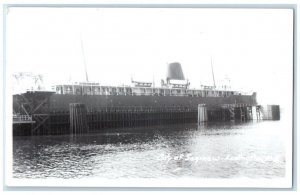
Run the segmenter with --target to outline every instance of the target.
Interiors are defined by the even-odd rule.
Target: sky
[[[161,80],[166,78],[167,64],[173,62],[180,62],[185,76],[191,83],[191,88],[198,88],[202,85],[213,85],[213,80],[211,68],[212,63],[214,70],[216,85],[222,85],[225,77],[229,78],[233,89],[257,92],[259,102],[271,104],[291,104],[293,81],[293,11],[288,9],[228,9],[184,8],[24,8],[9,8],[6,17],[6,65],[11,72],[31,72],[43,74],[46,84],[56,84],[71,81],[85,81],[84,63],[86,64],[89,77],[89,81],[98,82],[105,85],[127,85],[131,84],[131,79],[150,82],[155,81],[157,87]]]

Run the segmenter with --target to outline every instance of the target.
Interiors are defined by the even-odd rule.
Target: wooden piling
[[[77,103],[71,103],[70,105],[69,103],[70,117],[70,134],[73,135],[78,135],[83,134],[88,132],[87,114],[87,110],[85,104]]]
[[[240,107],[240,114],[239,112],[240,116],[240,120],[242,121],[245,121],[246,120],[245,111],[245,107],[241,106]]]
[[[206,104],[199,104],[198,107],[198,124],[205,122],[208,120],[207,113],[207,109],[205,105]]]
[[[253,119],[252,108],[251,106],[247,106],[246,109],[246,120],[252,120]]]
[[[234,107],[230,107],[228,108],[230,117],[230,121],[235,121],[235,108]]]
[[[250,118],[248,119],[253,120],[259,120],[259,114],[257,108],[257,106],[252,106],[250,107],[251,111]]]

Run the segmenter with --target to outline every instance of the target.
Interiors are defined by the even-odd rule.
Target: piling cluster
[[[85,104],[75,103],[71,103],[70,106],[70,134],[73,135],[78,135],[83,134],[88,132],[88,127],[87,114],[87,110]]]
[[[280,120],[280,109],[278,105],[273,105],[261,106],[259,105],[255,106],[244,104],[224,104],[212,106],[207,106],[204,104],[199,104],[198,107],[198,124],[200,124],[204,122],[219,121],[238,121],[261,120]]]

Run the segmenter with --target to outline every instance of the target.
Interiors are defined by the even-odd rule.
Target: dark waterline
[[[277,178],[285,176],[284,127],[281,121],[264,121],[262,122],[234,123],[210,123],[200,126],[195,124],[123,129],[114,130],[109,133],[84,135],[75,137],[69,136],[45,136],[23,137],[14,137],[13,144],[13,178],[20,178],[174,178],[185,177],[208,178],[238,178],[242,177],[253,178]]]

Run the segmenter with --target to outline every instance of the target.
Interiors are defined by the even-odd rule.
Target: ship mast
[[[86,82],[90,82],[88,80],[88,76],[86,62],[84,50],[82,38],[81,34],[80,34],[81,48],[83,56],[83,60],[85,69]]]
[[[216,88],[215,80],[213,67],[212,58],[211,59],[211,64],[212,74],[213,78],[214,88]]]

